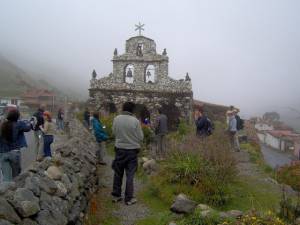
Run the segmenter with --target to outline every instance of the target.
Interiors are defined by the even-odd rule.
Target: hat
[[[240,110],[236,108],[232,111],[235,113],[238,113],[239,111]]]

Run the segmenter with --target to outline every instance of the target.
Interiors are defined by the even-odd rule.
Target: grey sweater
[[[128,112],[123,112],[122,114],[117,116],[114,120],[112,129],[115,136],[115,147],[123,149],[138,149],[141,147],[140,144],[143,140],[144,135],[143,134],[139,120],[130,113]]]
[[[237,130],[237,121],[235,117],[233,116],[229,117],[229,119],[228,130],[232,132],[236,132]]]

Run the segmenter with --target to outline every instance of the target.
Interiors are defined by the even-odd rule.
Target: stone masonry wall
[[[193,96],[191,80],[187,74],[185,79],[177,80],[171,78],[168,74],[168,66],[169,58],[166,49],[161,54],[157,54],[155,40],[142,36],[138,36],[130,38],[126,42],[126,50],[124,54],[118,55],[117,49],[114,52],[114,56],[112,60],[113,64],[113,72],[108,76],[97,79],[97,75],[93,74],[90,84],[90,99],[89,101],[94,108],[102,110],[108,105],[115,105],[120,113],[122,104],[128,100],[147,107],[152,121],[156,118],[158,109],[162,108],[163,113],[167,114],[171,126],[177,123],[179,118],[185,119],[187,121],[191,121],[192,106]],[[133,78],[133,83],[125,83],[126,69],[129,64],[130,66]],[[146,82],[147,67],[151,65],[154,75],[153,82]]]
[[[52,159],[33,164],[30,169],[16,178],[14,182],[0,184],[0,225],[9,225],[13,224],[30,225],[78,225],[82,224],[83,213],[85,210],[90,196],[96,189],[98,180],[96,174],[96,159],[95,155],[96,145],[94,140],[90,133],[81,125],[79,121],[71,120],[70,124],[71,138],[65,143],[58,147],[56,151],[56,156]]]
[[[94,98],[94,104],[97,110],[101,110],[106,111],[106,107],[111,103],[115,104],[115,106],[118,112],[121,112],[122,107],[123,103],[127,101],[131,101],[137,104],[143,105],[147,108],[151,115],[151,120],[154,122],[158,114],[158,109],[172,108],[172,113],[169,114],[165,112],[170,119],[170,125],[178,119],[174,117],[175,121],[171,120],[172,114],[176,116],[178,112],[179,117],[189,120],[192,116],[191,114],[193,105],[192,102],[194,97],[188,93],[179,93],[157,92],[146,91],[142,92],[130,91],[124,90],[116,92],[111,90],[103,90],[95,93]]]

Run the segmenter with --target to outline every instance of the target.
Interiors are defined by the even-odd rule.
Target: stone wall
[[[68,141],[57,148],[55,157],[41,162],[35,162],[29,169],[14,180],[14,182],[0,184],[0,225],[9,225],[13,224],[30,225],[78,225],[82,224],[83,214],[86,208],[90,195],[96,190],[98,179],[96,173],[96,159],[95,155],[96,145],[92,136],[77,120],[71,120],[70,125],[71,137]]]
[[[189,120],[192,116],[191,114],[193,105],[192,103],[193,99],[192,95],[189,93],[178,93],[166,92],[144,91],[136,91],[120,90],[116,92],[112,90],[103,90],[101,91],[95,92],[93,105],[94,103],[96,110],[103,111],[107,111],[110,103],[114,104],[118,112],[122,112],[122,106],[124,102],[129,101],[133,102],[137,104],[145,106],[150,113],[151,117],[151,121],[155,121],[158,114],[158,109],[162,109],[163,112],[168,116],[169,120],[169,127],[172,128],[176,125],[178,118]]]

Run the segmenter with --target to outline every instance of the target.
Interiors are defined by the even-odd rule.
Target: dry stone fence
[[[15,179],[14,182],[0,184],[0,225],[9,225],[13,224],[30,225],[78,225],[82,224],[83,214],[87,206],[90,195],[96,190],[98,181],[96,173],[96,159],[95,154],[96,146],[92,136],[77,120],[71,120],[69,125],[70,127],[70,139],[57,148],[55,157],[41,162],[35,162],[30,169],[25,172]]]

